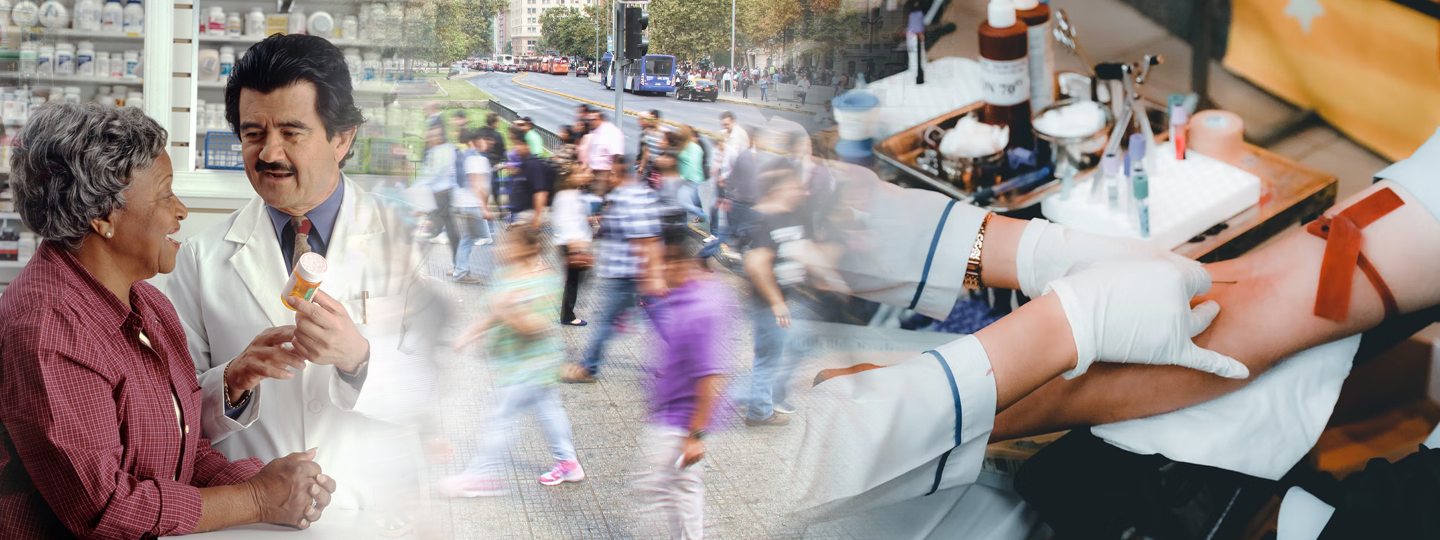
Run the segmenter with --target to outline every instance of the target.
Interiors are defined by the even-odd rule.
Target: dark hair
[[[656,121],[662,118],[661,111],[658,109],[653,109],[648,112]]]
[[[497,113],[491,113],[486,116],[485,123],[486,127],[494,128],[498,123],[499,119]]]
[[[463,110],[456,110],[453,114],[455,118],[463,119],[467,119],[467,113]]]
[[[512,125],[508,131],[512,139],[521,142],[525,141],[526,131],[522,128],[517,127]]]
[[[504,231],[502,238],[507,241],[513,242],[516,247],[530,248],[536,250],[535,256],[538,256],[541,242],[541,232],[539,228],[530,223],[520,223],[511,226]]]
[[[301,34],[275,34],[250,47],[235,63],[225,89],[225,116],[238,136],[240,120],[239,102],[242,89],[251,89],[264,94],[302,82],[310,82],[316,89],[316,110],[324,125],[327,138],[334,138],[336,134],[354,129],[365,121],[361,110],[355,105],[349,70],[341,50],[323,37]]]
[[[727,119],[734,120],[735,118],[732,112],[728,111],[723,111],[720,115],[721,120]]]
[[[668,146],[677,151],[682,150],[688,143],[685,135],[678,130],[672,130],[665,133],[664,137]]]
[[[481,139],[482,135],[479,129],[464,129],[459,132],[460,142],[469,143],[475,140]]]

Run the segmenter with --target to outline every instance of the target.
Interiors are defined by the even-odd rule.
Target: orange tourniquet
[[[1364,239],[1360,230],[1404,204],[1403,200],[1388,188],[1376,192],[1331,218],[1323,216],[1307,225],[1306,230],[1314,235],[1327,240],[1322,262],[1314,314],[1319,317],[1339,322],[1346,320],[1350,303],[1354,270],[1358,266],[1381,296],[1387,318],[1399,312],[1392,293],[1374,267],[1360,250]]]

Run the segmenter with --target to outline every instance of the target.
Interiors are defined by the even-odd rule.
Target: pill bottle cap
[[[1138,161],[1144,158],[1146,150],[1146,140],[1144,135],[1138,133],[1130,135],[1128,153],[1129,159],[1133,162]]]
[[[1119,174],[1122,167],[1122,164],[1119,156],[1113,153],[1108,153],[1103,156],[1101,163],[1104,176],[1114,176]]]
[[[1016,17],[1015,8],[1010,0],[991,0],[987,7],[989,25],[996,28],[1007,28],[1016,24]]]
[[[317,253],[311,252],[302,255],[295,267],[295,273],[300,277],[310,282],[315,283],[322,282],[328,270],[328,263],[324,257]]]
[[[1038,0],[1014,0],[1013,5],[1016,10],[1028,10],[1036,8],[1039,4]]]

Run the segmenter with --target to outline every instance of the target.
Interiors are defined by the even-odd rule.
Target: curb
[[[802,109],[759,104],[751,102],[722,98],[717,98],[717,101],[720,101],[728,103],[751,106],[798,113],[808,114],[813,116],[818,114],[818,113]]]

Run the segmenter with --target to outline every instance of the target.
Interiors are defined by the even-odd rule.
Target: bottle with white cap
[[[304,10],[294,6],[289,13],[288,26],[287,33],[292,34],[307,34],[307,19]]]
[[[101,5],[98,0],[77,0],[74,7],[73,26],[75,30],[86,31],[100,31]]]
[[[113,65],[112,57],[111,53],[104,51],[97,51],[95,54],[95,75],[98,77],[110,77],[114,76],[112,65]]]
[[[36,72],[42,74],[54,74],[56,50],[55,46],[46,44],[39,46],[36,64]]]
[[[139,68],[140,54],[139,50],[125,50],[123,57],[123,76],[129,78],[135,78],[140,76]]]
[[[76,86],[68,86],[64,87],[63,94],[66,101],[72,103],[81,103],[81,88]]]
[[[232,12],[227,14],[226,23],[227,36],[233,38],[241,37],[244,25],[243,19],[238,12]]]
[[[266,26],[266,18],[261,7],[252,7],[251,12],[246,15],[245,28],[245,35],[251,37],[260,37],[265,34]]]
[[[58,75],[75,75],[76,67],[75,59],[76,49],[72,43],[61,42],[56,45],[55,60],[55,73]]]
[[[226,33],[226,17],[223,6],[211,6],[207,19],[206,34],[215,37],[223,37]]]
[[[88,41],[81,41],[76,52],[76,74],[83,76],[92,77],[96,74],[95,53],[93,43]]]
[[[1038,111],[1054,101],[1056,87],[1052,41],[1051,9],[1049,5],[1040,3],[1036,0],[1015,0],[1014,4],[1017,17],[1027,25],[1027,52],[1031,90],[1031,111]]]
[[[235,54],[234,47],[229,46],[225,46],[220,48],[219,61],[219,77],[224,80],[230,76],[235,60]]]
[[[132,35],[139,35],[143,33],[144,27],[144,8],[140,0],[129,0],[123,9],[124,33]]]
[[[109,86],[102,85],[98,87],[93,102],[104,104],[113,104],[113,99],[110,95],[111,90]]]
[[[106,0],[102,10],[102,26],[101,30],[105,32],[119,33],[123,33],[124,15],[124,8],[119,0]]]
[[[1027,27],[1017,17],[1011,0],[991,0],[987,8],[988,18],[979,28],[979,46],[982,89],[982,98],[985,104],[982,113],[982,121],[989,124],[1009,127],[1009,141],[1007,148],[1032,148],[1034,139],[1031,125],[1030,88]]]
[[[137,91],[130,91],[125,102],[125,106],[143,109],[143,92]]]

